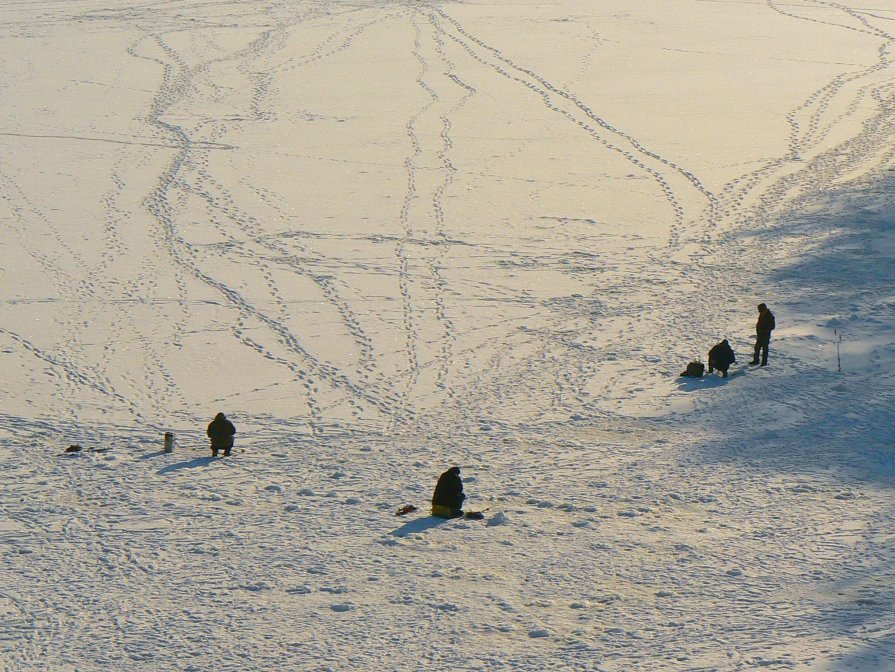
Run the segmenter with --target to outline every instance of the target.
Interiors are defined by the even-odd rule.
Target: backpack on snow
[[[699,361],[692,361],[687,364],[685,371],[680,374],[681,377],[701,377],[704,375],[705,367],[703,363]]]

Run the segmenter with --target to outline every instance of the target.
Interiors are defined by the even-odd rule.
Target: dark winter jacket
[[[773,314],[769,309],[765,308],[764,310],[760,311],[756,326],[756,333],[760,336],[769,336],[771,332],[775,327],[775,319]]]
[[[723,371],[736,361],[734,353],[726,338],[709,350],[708,356],[709,368],[717,368]]]
[[[211,440],[212,446],[218,448],[225,448],[232,447],[236,430],[233,424],[226,417],[223,413],[218,413],[213,420],[208,426],[207,431],[207,435]]]
[[[433,506],[443,506],[453,511],[459,511],[462,507],[463,502],[465,498],[459,467],[451,467],[439,477],[432,499]]]

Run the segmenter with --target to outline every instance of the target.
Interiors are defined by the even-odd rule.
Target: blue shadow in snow
[[[704,374],[702,378],[684,377],[679,377],[678,382],[678,388],[686,392],[702,389],[724,386],[733,380],[747,374],[750,368],[748,365],[735,365],[729,370],[727,378],[722,377],[720,373]]]
[[[140,456],[139,459],[144,460],[150,459],[166,454],[163,449],[162,450]]]
[[[445,523],[447,519],[434,516],[430,516],[409,521],[392,533],[394,536],[403,537],[410,534],[423,532]]]
[[[175,471],[205,466],[218,459],[210,456],[206,456],[187,461],[178,462],[161,468],[157,473],[159,475],[164,475]]]

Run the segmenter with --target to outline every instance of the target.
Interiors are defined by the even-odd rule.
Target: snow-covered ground
[[[584,0],[437,2],[433,0],[8,0],[0,4],[0,474],[0,669],[17,671],[516,670],[682,671],[687,670],[895,670],[895,535],[893,435],[895,381],[895,2],[828,1]],[[471,509],[485,510],[484,521],[432,520],[424,511],[439,473],[460,464]],[[727,336],[740,359],[729,378],[679,379],[685,364]],[[768,368],[749,368],[757,303],[765,301],[778,317]],[[218,410],[227,413],[239,430],[233,457],[211,461],[203,429]],[[166,430],[178,437],[174,453],[161,450]],[[398,519],[394,511],[409,502],[421,511]]]

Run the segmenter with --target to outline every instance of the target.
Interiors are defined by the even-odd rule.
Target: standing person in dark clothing
[[[714,368],[722,372],[722,377],[727,378],[729,366],[736,362],[734,353],[726,338],[709,350],[708,357],[708,372],[712,373]]]
[[[759,303],[758,308],[759,315],[756,326],[756,340],[753,359],[749,364],[754,365],[759,365],[759,357],[761,354],[760,363],[761,366],[766,366],[768,362],[768,352],[771,333],[775,327],[775,317],[767,307],[765,303]]]
[[[439,478],[432,499],[432,515],[445,518],[450,518],[462,516],[462,505],[465,498],[459,467],[455,466],[445,471]]]
[[[217,457],[219,450],[223,450],[223,456],[230,456],[234,442],[234,437],[236,430],[231,421],[222,413],[218,413],[212,422],[207,426],[207,435],[211,441],[212,457]]]

